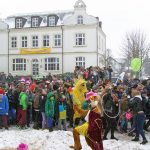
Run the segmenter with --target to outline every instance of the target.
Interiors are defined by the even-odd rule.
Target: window
[[[79,46],[85,45],[85,34],[81,33],[77,34],[76,35],[76,45]]]
[[[22,28],[23,26],[23,21],[20,17],[20,19],[16,19],[16,28]]]
[[[32,47],[38,47],[38,36],[33,36],[32,39]]]
[[[76,66],[83,67],[85,68],[85,57],[76,57]]]
[[[48,70],[46,71],[51,70],[59,70],[59,58],[45,58],[45,70]]]
[[[17,37],[11,37],[11,46],[12,48],[16,48],[17,46]]]
[[[43,38],[43,46],[45,47],[49,46],[49,35],[44,35]]]
[[[38,27],[39,25],[39,18],[38,17],[34,17],[33,19],[32,17],[32,27]]]
[[[56,17],[53,16],[49,17],[49,26],[55,26],[55,18]]]
[[[83,24],[83,15],[82,17],[81,15],[77,17],[77,24]]]
[[[22,43],[21,43],[23,48],[27,47],[27,36],[22,36],[22,37],[21,41],[22,39]]]
[[[13,59],[13,71],[26,71],[26,59],[18,58],[17,59]]]
[[[58,34],[54,36],[54,45],[57,46],[61,46],[61,35]]]

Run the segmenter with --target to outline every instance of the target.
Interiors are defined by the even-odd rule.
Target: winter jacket
[[[39,94],[35,94],[33,101],[33,108],[39,110],[40,108],[40,95]]]
[[[21,92],[19,96],[19,105],[21,109],[26,110],[27,108],[27,94],[23,92]]]
[[[54,117],[55,111],[55,106],[56,100],[54,96],[53,92],[49,92],[47,96],[45,107],[45,111],[46,117]]]
[[[44,95],[40,96],[40,112],[45,112],[45,106],[46,100],[46,96],[42,96]]]
[[[130,105],[132,109],[133,113],[134,114],[138,114],[138,112],[140,112],[145,111],[143,109],[143,105],[142,98],[139,94],[138,96],[135,96],[132,100],[131,102],[130,100]]]
[[[14,105],[15,109],[16,107],[16,110],[19,105],[19,98],[20,92],[18,90],[14,90],[13,92],[12,90],[12,101]]]
[[[106,93],[108,94],[104,95],[103,100],[103,104],[105,111],[113,113],[116,113],[116,106],[110,93]]]
[[[0,115],[4,115],[8,113],[9,107],[8,99],[6,95],[4,95],[0,94]]]

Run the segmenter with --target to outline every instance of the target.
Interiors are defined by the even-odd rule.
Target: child
[[[66,125],[66,107],[67,105],[66,98],[63,92],[62,91],[59,95],[57,103],[58,113],[59,111],[58,120],[58,127],[61,131],[61,126],[63,123],[63,130],[67,131],[65,130],[67,130]]]
[[[2,118],[2,120],[3,126],[6,127],[4,128],[8,130],[8,115],[9,105],[7,96],[5,94],[4,90],[0,88],[0,118]]]
[[[53,123],[55,111],[54,112],[55,107],[56,99],[55,101],[54,93],[53,92],[49,92],[47,96],[47,98],[45,106],[45,112],[47,119],[47,125],[50,132],[54,131],[53,130]]]
[[[19,96],[19,107],[20,109],[18,113],[19,113],[18,116],[18,120],[19,120],[18,124],[20,128],[25,128],[26,123],[27,119],[26,121],[27,117],[27,96],[25,86]]]

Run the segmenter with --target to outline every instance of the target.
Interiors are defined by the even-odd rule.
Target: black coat
[[[45,112],[45,105],[47,96],[40,96],[40,112]]]
[[[116,113],[116,106],[111,95],[111,93],[106,93],[108,94],[104,95],[103,100],[103,104],[105,111],[111,112],[112,113]]]

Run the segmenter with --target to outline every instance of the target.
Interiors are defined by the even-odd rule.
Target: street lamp
[[[130,58],[129,53],[129,38],[127,38],[128,44],[127,50],[128,48],[127,56],[128,54],[127,60],[128,58],[127,62],[128,60],[128,67],[127,65],[128,69],[128,73],[129,71],[129,61],[130,63],[129,58]]]

